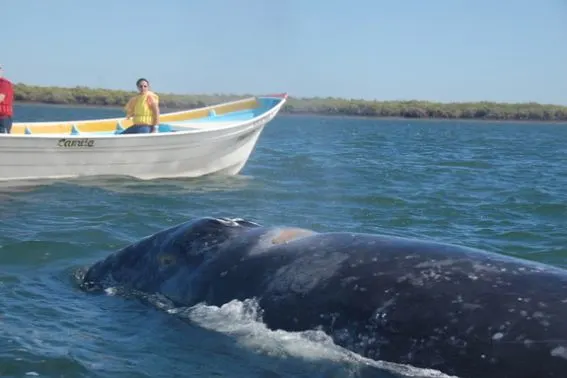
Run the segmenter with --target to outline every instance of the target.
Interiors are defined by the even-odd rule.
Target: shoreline
[[[289,115],[360,118],[372,119],[456,121],[481,122],[550,123],[567,124],[567,106],[533,103],[502,103],[482,101],[445,103],[416,100],[385,101],[335,98],[299,98],[290,96],[279,113]],[[15,105],[31,105],[60,107],[93,108],[122,110],[127,101],[137,92],[83,87],[50,87],[32,86],[19,83],[14,85],[15,95]],[[160,97],[161,108],[164,113],[197,108],[245,98],[253,96],[244,94],[177,94],[157,92]]]
[[[73,104],[61,103],[53,103],[37,101],[20,101],[14,101],[14,106],[21,106],[30,105],[51,107],[55,107],[78,108],[90,108],[111,109],[115,109],[119,110],[124,108],[118,105],[109,105],[87,104],[83,104],[77,103]]]
[[[428,121],[443,122],[460,122],[483,123],[514,123],[537,124],[548,124],[567,125],[567,120],[563,120],[511,119],[506,119],[502,120],[496,119],[474,118],[458,118],[424,117],[418,118],[394,116],[343,114],[336,114],[321,112],[290,112],[282,109],[279,114],[286,117],[313,117],[358,119],[371,120],[411,121],[415,121],[424,122]],[[31,101],[20,101],[14,104],[17,106],[24,106],[28,105],[39,106],[65,108],[106,109],[123,110],[123,106],[111,105],[85,104],[57,104],[45,102]],[[172,112],[186,109],[182,107],[178,108],[162,108],[164,114],[168,112]]]
[[[494,119],[472,118],[443,118],[427,117],[417,118],[393,116],[375,116],[353,115],[330,114],[318,113],[311,113],[307,112],[303,113],[296,112],[292,113],[283,111],[279,114],[285,115],[287,117],[312,116],[314,117],[359,119],[372,120],[374,119],[379,120],[406,121],[415,121],[424,122],[428,121],[443,122],[462,122],[495,123],[510,123],[543,124],[550,124],[567,125],[567,120],[540,120],[506,119],[502,120]]]

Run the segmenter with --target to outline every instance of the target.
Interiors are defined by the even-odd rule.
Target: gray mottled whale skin
[[[86,272],[82,286],[87,290],[96,290],[112,284],[149,293],[159,292],[179,305],[190,306],[201,302],[219,306],[234,299],[256,298],[263,311],[263,319],[268,328],[297,331],[320,328],[332,337],[335,343],[369,358],[435,369],[465,378],[567,378],[567,274],[564,270],[513,258],[457,246],[386,236],[346,233],[318,233],[297,228],[265,227],[242,220],[203,218],[159,232],[121,250],[90,267]]]

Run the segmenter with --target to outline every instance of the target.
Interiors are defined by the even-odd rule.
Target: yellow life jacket
[[[152,125],[154,117],[151,109],[149,105],[149,96],[152,96],[153,101],[158,102],[159,98],[155,93],[151,92],[146,92],[148,93],[138,95],[133,98],[133,102],[129,105],[132,107],[131,112],[133,116],[132,120],[134,125]]]

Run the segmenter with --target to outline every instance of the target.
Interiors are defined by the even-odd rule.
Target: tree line
[[[466,102],[443,103],[413,100],[409,101],[377,101],[328,97],[302,98],[290,97],[281,111],[285,113],[380,117],[425,118],[459,119],[511,120],[556,121],[567,121],[567,106],[531,103]],[[134,95],[135,91],[114,90],[79,86],[67,88],[63,87],[55,87],[33,86],[20,83],[14,85],[15,97],[16,102],[29,102],[53,104],[108,106],[124,106],[130,97]],[[226,94],[196,95],[186,95],[166,93],[159,93],[162,110],[190,109],[253,96],[249,94],[237,95]]]

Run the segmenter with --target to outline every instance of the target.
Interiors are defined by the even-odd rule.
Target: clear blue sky
[[[68,0],[1,0],[0,63],[4,65],[6,76],[15,82],[39,85],[70,86],[79,85],[132,90],[137,77],[147,77],[156,92],[193,93],[246,93],[259,94],[285,91],[294,96],[329,96],[385,100],[418,99],[437,101],[533,101],[567,105],[567,0],[561,0],[272,0],[102,0],[90,1]]]

